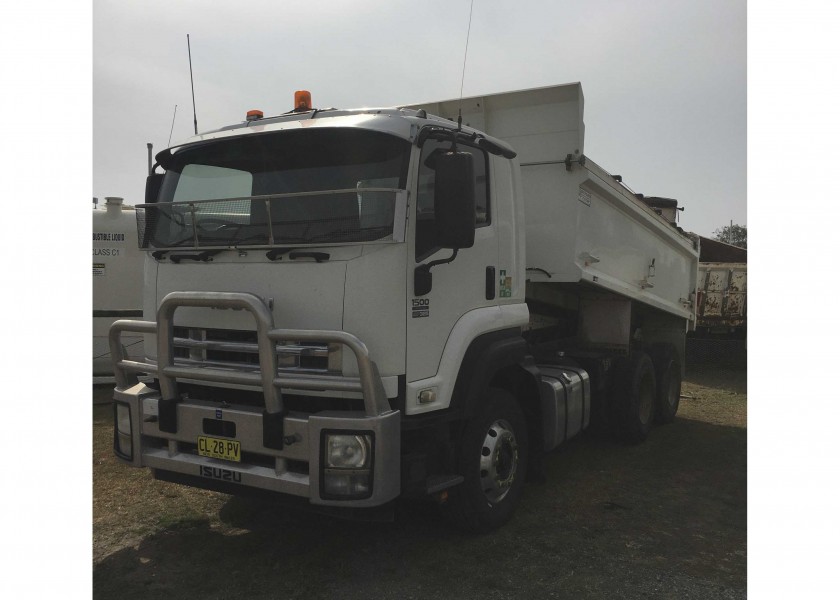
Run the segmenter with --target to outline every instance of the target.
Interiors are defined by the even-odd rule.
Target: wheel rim
[[[489,505],[497,504],[502,501],[509,492],[516,476],[519,457],[518,446],[512,426],[505,420],[497,420],[488,429],[481,449],[480,466],[480,479],[483,491]]]

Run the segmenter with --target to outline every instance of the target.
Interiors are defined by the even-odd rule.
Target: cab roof
[[[303,112],[294,112],[237,123],[195,135],[181,143],[166,149],[155,155],[158,164],[173,152],[196,144],[218,139],[314,127],[354,127],[383,132],[403,138],[413,143],[421,130],[428,127],[437,130],[457,130],[457,124],[450,120],[434,115],[430,115],[423,109],[389,107],[391,108],[325,109],[316,109]],[[479,138],[487,142],[489,147],[499,149],[498,153],[511,158],[517,153],[506,143],[465,125],[461,130],[460,138]]]

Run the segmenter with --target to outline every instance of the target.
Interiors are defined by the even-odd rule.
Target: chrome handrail
[[[351,194],[360,195],[382,193],[393,194],[394,209],[390,235],[377,240],[352,240],[351,244],[364,244],[383,243],[383,239],[390,237],[391,242],[405,242],[407,199],[408,191],[400,188],[382,187],[356,187],[330,190],[318,190],[284,193],[168,202],[146,203],[135,205],[138,229],[138,244],[141,249],[153,248],[160,250],[212,249],[238,247],[271,247],[281,244],[295,243],[299,245],[317,244],[323,245],[330,240],[322,240],[315,242],[300,240],[296,242],[275,239],[275,223],[272,217],[271,202],[284,199]],[[267,229],[265,240],[255,240],[251,238],[246,241],[234,239],[224,240],[206,240],[200,244],[198,229],[200,211],[206,206],[218,205],[222,206],[245,202],[264,202],[266,209],[266,221],[252,224],[244,222],[231,221],[242,226],[266,225]],[[172,245],[165,244],[152,246],[147,238],[146,221],[146,210],[151,215],[173,213],[191,215],[190,226],[183,218],[178,225],[191,237],[180,239],[180,243]],[[249,212],[227,214],[228,218],[239,217],[247,220],[251,217]],[[338,241],[330,241],[330,245],[345,243]],[[192,245],[185,245],[188,240],[192,241]],[[212,218],[214,214],[207,214]]]

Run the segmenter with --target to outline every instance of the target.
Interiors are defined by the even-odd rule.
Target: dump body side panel
[[[565,85],[412,106],[451,119],[456,118],[460,107],[465,124],[511,144],[517,152],[521,170],[525,209],[526,256],[529,280],[556,283],[586,282],[686,319],[693,320],[698,252],[694,243],[652,210],[584,154],[583,94],[579,82]]]

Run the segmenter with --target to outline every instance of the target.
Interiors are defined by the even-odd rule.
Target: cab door
[[[460,249],[452,262],[431,267],[432,285],[430,292],[422,295],[415,293],[413,275],[416,267],[451,257],[453,250],[438,248],[434,243],[436,230],[434,189],[435,185],[434,154],[451,147],[453,142],[427,139],[421,149],[416,192],[414,202],[410,242],[414,248],[409,248],[407,338],[408,342],[406,374],[408,383],[433,376],[438,372],[442,353],[454,325],[467,311],[497,304],[498,256],[498,243],[492,211],[491,168],[487,153],[479,148],[459,143],[458,151],[471,153],[475,185],[476,212],[475,219],[475,240],[472,247]]]

